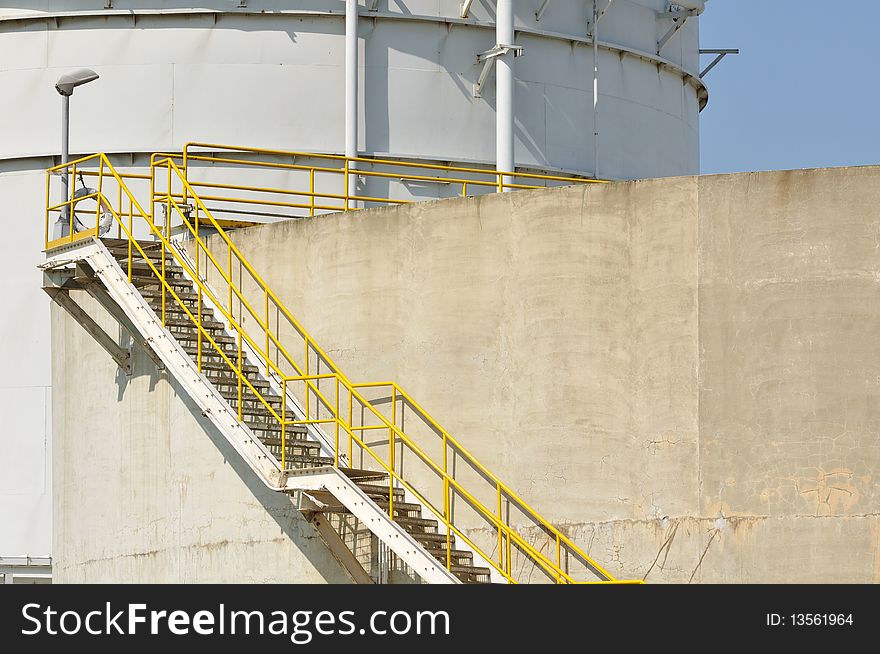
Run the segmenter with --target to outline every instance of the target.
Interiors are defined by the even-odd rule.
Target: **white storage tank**
[[[0,411],[12,428],[2,430],[0,466],[0,556],[50,554],[51,523],[49,314],[36,266],[41,259],[44,169],[59,161],[60,101],[53,84],[64,71],[85,66],[99,72],[101,80],[77,90],[71,104],[71,156],[103,150],[128,169],[146,168],[151,151],[179,151],[186,142],[197,141],[432,162],[624,179],[699,173],[699,113],[709,97],[699,77],[698,19],[703,0],[310,0],[29,0],[0,2],[0,192],[6,225],[1,254],[7,265],[2,288],[4,317],[0,324],[0,351],[5,389],[0,396]]]

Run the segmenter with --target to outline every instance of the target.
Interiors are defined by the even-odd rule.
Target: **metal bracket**
[[[335,558],[349,574],[355,583],[362,584],[371,584],[375,583],[343,540],[336,529],[328,519],[324,516],[321,504],[310,497],[307,492],[302,491],[299,498],[299,508],[305,519],[311,523]]]
[[[535,13],[535,17],[536,21],[540,21],[548,8],[549,4],[550,4],[551,0],[543,0],[540,6]]]
[[[378,1],[380,0],[371,0],[371,2],[370,6],[368,10],[371,11],[377,11],[378,9]]]
[[[593,35],[595,32],[595,24],[596,26],[606,14],[616,0],[608,0],[608,4],[601,11],[597,11],[594,15],[596,19],[592,21],[588,21],[589,28],[588,31],[588,36],[592,39]]]
[[[64,268],[44,272],[44,290],[54,299],[59,290],[67,294],[67,298],[61,298],[57,301],[103,346],[126,373],[130,374],[131,349],[123,349],[111,339],[115,347],[108,349],[101,337],[92,331],[92,327],[102,330],[87,314],[84,319],[89,326],[84,325],[77,310],[84,312],[69,295],[70,290],[83,290],[89,293],[116,321],[129,335],[134,343],[139,343],[156,366],[160,371],[165,369],[165,365],[148,341],[142,339],[136,327],[118,307],[89,268],[81,262],[77,262],[72,268]],[[77,307],[71,313],[68,300]]]
[[[460,18],[468,18],[469,13],[473,0],[462,0],[460,10]]]
[[[103,329],[70,295],[69,289],[49,286],[43,288],[52,299],[56,303],[66,311],[80,324],[111,357],[122,371],[128,376],[132,375],[131,354],[127,349],[123,348],[111,337]]]
[[[483,63],[483,67],[480,73],[478,80],[474,86],[473,94],[475,98],[482,98],[482,89],[494,65],[495,61],[498,57],[507,55],[508,53],[513,52],[515,57],[521,57],[524,53],[523,46],[497,44],[491,49],[483,53],[477,55],[477,63]]]
[[[669,9],[665,12],[658,12],[662,18],[672,18],[673,24],[667,33],[658,41],[657,48],[657,54],[659,55],[662,49],[677,32],[683,28],[689,18],[700,15],[698,10],[689,10],[670,2]]]
[[[740,54],[740,49],[700,49],[700,54],[712,54],[717,55],[713,61],[704,69],[702,71],[699,76],[701,80],[728,55],[736,55]]]

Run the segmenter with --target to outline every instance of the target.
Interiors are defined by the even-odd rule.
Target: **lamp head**
[[[59,94],[63,96],[71,96],[75,88],[93,81],[99,78],[99,75],[91,69],[82,68],[63,74],[58,80],[55,87]]]

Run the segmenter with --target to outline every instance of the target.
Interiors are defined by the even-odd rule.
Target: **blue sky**
[[[880,25],[880,0],[711,0],[701,20],[701,43],[704,48],[738,47],[743,51],[739,56],[729,57],[705,77],[710,93],[710,105],[703,111],[701,128],[702,172],[706,174],[743,171],[856,165],[880,163],[880,87],[875,59]]]

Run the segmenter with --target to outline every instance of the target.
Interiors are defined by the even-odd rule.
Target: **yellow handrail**
[[[194,189],[227,190],[230,194],[200,194],[203,200],[223,203],[212,208],[217,212],[241,215],[290,218],[301,214],[280,212],[279,210],[309,210],[304,215],[315,216],[315,210],[339,211],[363,208],[356,205],[407,204],[413,200],[391,197],[390,189],[384,196],[360,191],[349,182],[352,177],[397,181],[401,183],[422,183],[461,186],[459,195],[466,196],[470,188],[485,192],[538,189],[554,184],[584,184],[607,183],[603,180],[555,174],[523,172],[507,172],[486,168],[448,165],[370,157],[359,157],[192,142],[186,144],[179,158],[188,183]],[[262,187],[243,184],[223,184],[213,180],[197,179],[198,166],[193,164],[205,164],[290,172],[308,172],[308,185],[303,178],[301,188]],[[341,185],[333,190],[317,189],[316,175],[330,176],[330,181],[342,179]],[[238,205],[262,205],[271,211],[257,212],[241,209]],[[290,201],[290,196],[299,196],[309,200],[309,204]],[[313,207],[316,197],[328,201],[339,200],[339,206],[327,201]],[[185,202],[188,194],[185,190],[183,197]]]
[[[191,184],[186,164],[199,155],[189,154],[189,144],[182,155],[154,156],[151,160],[150,207],[166,207],[165,226],[157,226],[152,215],[139,204],[125,183],[126,178],[143,179],[147,176],[128,176],[117,173],[105,155],[93,155],[48,170],[46,198],[46,249],[97,234],[102,203],[110,206],[102,189],[105,173],[119,185],[117,207],[110,210],[120,232],[128,241],[128,275],[131,280],[134,251],[140,253],[162,286],[162,319],[165,323],[165,299],[168,294],[199,331],[197,364],[202,368],[202,336],[237,378],[239,419],[242,414],[243,388],[248,388],[281,427],[281,468],[286,469],[286,428],[296,425],[331,425],[335,431],[334,465],[354,465],[354,444],[389,476],[388,514],[394,520],[394,488],[406,488],[426,506],[446,528],[446,566],[452,569],[452,533],[465,542],[509,582],[516,583],[518,573],[512,565],[512,547],[557,583],[579,583],[567,568],[570,554],[603,582],[616,580],[507,486],[445,430],[415,400],[394,382],[352,384],[274,293],[234,243]],[[71,197],[62,203],[50,204],[49,178],[54,174],[74,170],[97,159],[99,170],[84,173],[98,176],[98,191],[82,198]],[[49,240],[50,215],[88,198],[97,199],[95,228],[76,234],[73,229],[65,238]],[[394,455],[398,446],[416,455],[442,482],[443,504],[437,507],[413,480],[404,476]],[[450,501],[460,497],[497,536],[497,558],[455,524]],[[245,342],[265,363],[265,374],[276,379],[283,389],[278,412],[245,374],[243,346]],[[451,451],[470,465],[487,481],[497,497],[497,508],[490,509],[448,469],[447,453]],[[552,539],[553,557],[528,542],[507,521],[502,516],[502,499],[523,513],[526,518]],[[221,312],[237,338],[236,362],[202,324],[203,297]],[[442,440],[442,464],[434,460],[410,435],[401,422],[405,405]],[[198,295],[195,316],[166,278],[166,251],[194,281]],[[170,244],[172,212],[192,238],[196,250],[194,267]],[[139,244],[133,225],[135,215],[146,223],[149,232],[161,245],[162,265],[154,265]],[[281,316],[303,342],[304,359],[301,364],[286,346],[280,327],[271,325],[270,306],[279,320]],[[305,395],[305,414],[301,420],[288,417],[288,389],[302,383]],[[386,417],[360,390],[385,388],[391,393],[391,418]],[[200,232],[200,226],[213,228],[225,249],[226,266],[222,265]],[[388,432],[388,460],[377,451],[378,443],[367,443],[366,435],[378,431]],[[250,277],[264,306],[259,311],[247,296],[243,276],[245,270]],[[212,273],[229,287],[224,300],[207,284]],[[352,160],[398,164],[379,160],[323,155],[328,159],[346,162],[346,172]],[[321,389],[321,382],[335,384],[334,402]],[[343,455],[340,431],[348,438],[348,455]],[[310,196],[314,206],[314,171],[310,172]],[[487,173],[481,170],[437,166],[441,169]],[[241,148],[246,152],[288,154],[292,153]],[[124,219],[123,192],[128,201],[128,226]],[[354,407],[361,411],[361,424],[354,424]],[[241,271],[236,282],[233,273],[233,260]],[[248,315],[256,327],[245,327],[244,320]],[[347,193],[338,197],[348,202],[355,198]],[[318,370],[310,370],[310,361],[315,360]],[[400,426],[396,406],[401,402]],[[282,365],[287,365],[295,374],[286,373]],[[365,424],[366,415],[377,424]],[[477,185],[476,180],[455,180]],[[436,168],[429,164],[416,164],[424,168]],[[347,398],[348,418],[343,414]],[[174,162],[183,159],[183,169]],[[159,190],[163,178],[167,188]]]

